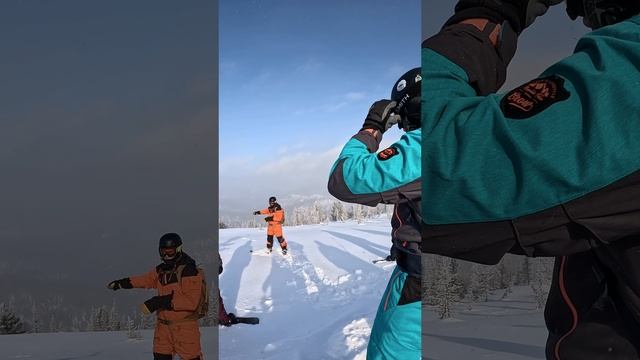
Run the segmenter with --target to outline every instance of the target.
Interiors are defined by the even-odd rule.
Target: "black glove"
[[[231,326],[231,325],[239,323],[234,313],[228,313],[226,319],[219,319],[219,324],[224,326],[227,327]]]
[[[133,287],[129,278],[122,278],[124,279],[115,280],[111,282],[107,285],[108,288],[114,290],[114,291],[122,288],[125,289],[129,289],[133,288]]]
[[[150,314],[158,310],[170,310],[172,307],[171,302],[173,294],[161,296],[155,296],[144,302],[141,306],[142,311],[146,314]]]
[[[270,217],[266,217],[264,220],[267,222],[273,221],[273,216],[268,216]]]
[[[455,15],[447,21],[446,25],[455,24],[467,19],[478,18],[484,18],[496,24],[500,24],[507,20],[515,32],[519,34],[527,27],[532,24],[536,17],[540,16],[546,13],[549,7],[559,4],[564,0],[459,0],[455,8]]]
[[[253,215],[259,215],[260,213],[260,211],[255,211],[254,210]]]
[[[370,108],[361,130],[368,129],[374,129],[383,133],[394,125],[400,120],[400,116],[396,114],[392,114],[397,104],[395,101],[387,100],[381,100],[374,102]]]

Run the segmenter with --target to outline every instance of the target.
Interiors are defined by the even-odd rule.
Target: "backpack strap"
[[[178,265],[176,269],[177,282],[180,286],[181,283],[182,273],[184,270],[184,268],[187,266],[184,264],[180,265]]]

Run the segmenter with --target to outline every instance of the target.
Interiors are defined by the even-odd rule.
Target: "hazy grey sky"
[[[571,21],[565,11],[565,4],[563,3],[550,9],[546,15],[537,19],[531,27],[527,28],[519,38],[517,53],[510,65],[506,82],[502,90],[510,89],[536,77],[548,66],[566,56],[570,55],[579,37],[589,30],[579,20]],[[447,0],[448,1],[423,0],[422,23],[422,40],[437,33],[445,21],[453,14],[453,10],[457,1]]]
[[[217,5],[215,1],[199,0],[180,2],[170,0],[110,1],[67,0],[63,1],[7,0],[0,2],[0,97],[2,104],[0,114],[0,245],[0,293],[5,295],[20,289],[63,291],[65,287],[111,299],[105,288],[106,281],[136,272],[145,272],[158,262],[157,240],[163,233],[173,231],[182,234],[187,245],[210,238],[211,252],[215,250],[217,158],[216,100],[217,96]],[[20,287],[8,289],[11,283]]]

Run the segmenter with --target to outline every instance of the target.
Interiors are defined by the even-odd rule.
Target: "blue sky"
[[[420,65],[420,2],[416,0],[397,2],[376,0],[304,2],[289,0],[257,1],[241,1],[221,0],[219,9],[220,69],[219,81],[220,177],[221,212],[230,207],[243,208],[233,198],[250,198],[255,207],[264,205],[269,194],[280,196],[326,194],[326,180],[330,166],[339,148],[359,129],[372,101],[389,97],[392,85],[403,72]],[[399,136],[400,132],[392,132],[390,138]]]

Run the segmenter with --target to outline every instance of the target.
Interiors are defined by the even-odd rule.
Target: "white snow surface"
[[[468,304],[456,304],[453,318],[440,320],[436,308],[428,308],[423,313],[423,360],[447,360],[470,359],[505,360],[545,360],[544,350],[547,334],[542,310],[537,308],[530,288],[526,286],[513,287],[513,292],[502,299],[504,290],[496,290],[487,302],[473,303],[470,310]]]
[[[227,310],[241,316],[260,316],[260,325],[239,324],[228,328],[219,328],[219,354],[212,353],[214,328],[202,328],[202,343],[205,359],[255,360],[260,359],[314,360],[349,359],[364,360],[370,331],[379,301],[395,264],[386,262],[373,264],[371,260],[386,257],[390,244],[390,221],[384,217],[361,224],[353,222],[335,223],[284,228],[284,234],[289,244],[290,255],[282,256],[276,241],[274,254],[259,253],[265,248],[265,229],[220,229],[220,251],[224,264],[224,271],[220,278],[220,287]],[[473,305],[470,311],[465,304],[457,306],[454,319],[439,320],[434,309],[427,309],[424,330],[427,360],[469,359],[510,360],[544,359],[544,343],[546,335],[541,310],[537,310],[528,288],[516,288],[508,298]],[[128,340],[125,332],[97,332],[12,335],[0,336],[0,359],[57,360],[87,359],[92,360],[137,360],[152,359],[153,330],[144,330],[142,340]]]
[[[373,264],[372,260],[386,257],[391,246],[389,219],[383,217],[361,224],[351,222],[285,227],[284,235],[289,245],[289,254],[283,257],[276,240],[273,254],[265,255],[266,235],[264,229],[226,229],[220,231],[220,252],[226,268],[220,278],[220,287],[227,311],[240,316],[260,316],[260,326],[240,325],[220,329],[220,358],[238,360],[273,359],[364,359],[370,331],[378,304],[395,264],[387,262]]]

